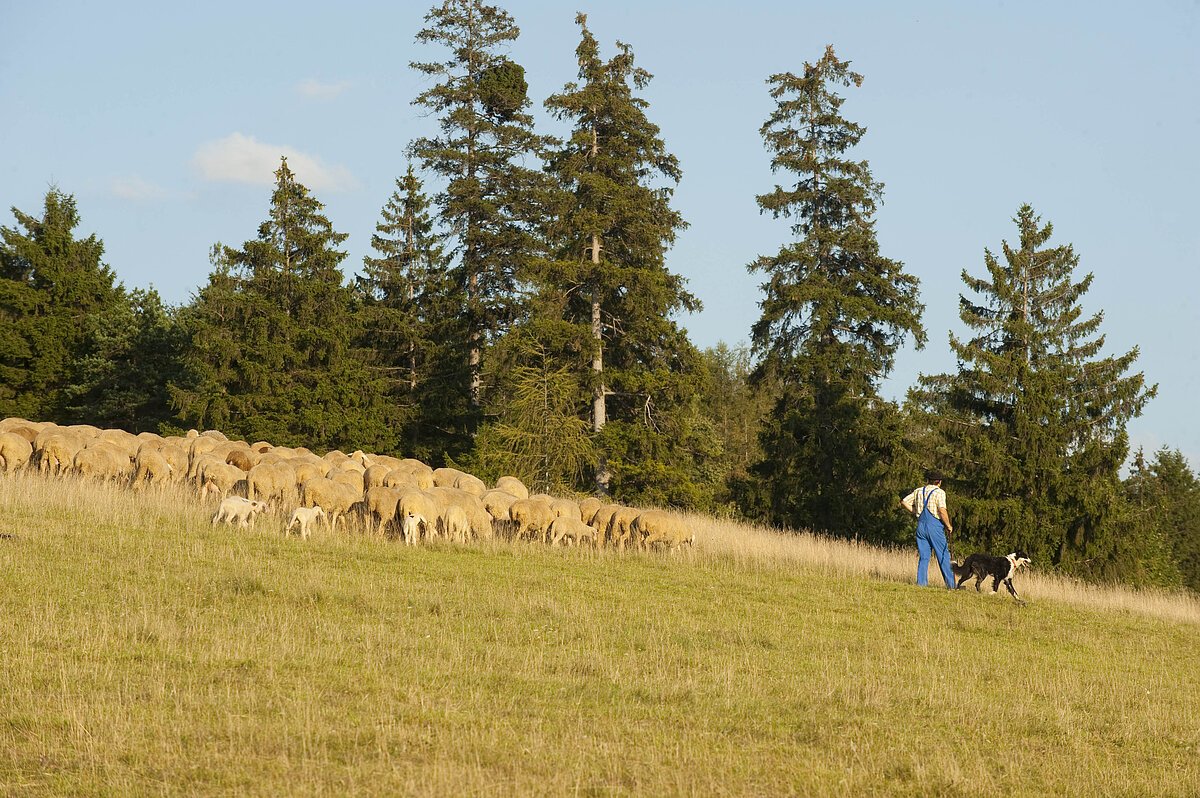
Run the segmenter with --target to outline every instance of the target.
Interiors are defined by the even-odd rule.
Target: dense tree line
[[[682,174],[642,94],[652,78],[620,41],[607,56],[579,14],[578,74],[543,103],[561,138],[535,128],[524,70],[506,54],[521,32],[508,12],[478,0],[445,0],[430,11],[416,37],[431,56],[410,66],[433,81],[413,102],[436,120],[437,133],[410,141],[410,165],[386,200],[360,272],[346,280],[342,234],[282,159],[264,221],[241,247],[213,246],[211,274],[187,304],[168,308],[154,292],[120,286],[95,234],[82,238],[75,198],[51,188],[40,216],[13,209],[16,225],[0,229],[0,415],[162,432],[211,427],[241,438],[322,449],[365,449],[469,467],[485,478],[512,472],[537,489],[596,493],[622,502],[684,507],[887,544],[905,542],[912,533],[895,500],[934,465],[948,473],[961,546],[998,552],[1023,547],[1038,562],[1081,577],[1200,589],[1200,483],[1179,451],[1136,452],[1126,478],[1127,425],[1156,393],[1135,368],[1138,350],[1104,357],[1101,314],[1085,316],[1081,303],[1093,279],[1028,204],[1016,210],[1017,241],[984,251],[984,274],[962,269],[961,329],[948,340],[959,364],[953,373],[922,376],[901,405],[879,393],[903,342],[926,345],[917,272],[882,252],[874,231],[884,189],[852,151],[868,131],[842,115],[843,91],[863,81],[830,47],[815,61],[766,81],[776,106],[760,130],[773,172],[785,179],[756,198],[761,211],[789,224],[779,249],[748,264],[762,279],[761,313],[746,347],[697,350],[676,318],[700,307],[665,257],[686,222],[671,201]]]

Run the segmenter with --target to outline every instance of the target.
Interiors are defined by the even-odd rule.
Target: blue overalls
[[[919,555],[917,582],[918,586],[926,586],[928,582],[928,569],[932,550],[936,555],[946,586],[951,589],[955,589],[955,579],[951,566],[949,551],[943,524],[928,508],[930,499],[937,489],[936,487],[931,489],[925,494],[923,507],[918,519],[916,535]]]

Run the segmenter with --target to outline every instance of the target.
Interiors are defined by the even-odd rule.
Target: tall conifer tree
[[[461,313],[467,326],[464,351],[470,381],[459,389],[469,395],[473,413],[467,427],[476,429],[483,406],[483,360],[486,348],[522,314],[518,289],[529,259],[541,249],[535,225],[541,214],[537,206],[544,182],[529,164],[537,161],[544,140],[534,133],[523,69],[504,55],[501,49],[519,37],[519,30],[508,12],[477,0],[446,0],[425,15],[427,26],[416,35],[419,42],[445,47],[450,53],[445,61],[413,62],[412,68],[438,81],[413,101],[437,115],[441,133],[413,141],[408,152],[446,183],[436,198],[439,220],[444,225],[457,260],[452,272],[460,292]]]
[[[80,219],[74,197],[53,188],[47,192],[40,219],[12,208],[18,227],[0,229],[3,243],[0,247],[0,416],[19,416],[34,420],[67,421],[65,393],[77,359],[83,355],[92,329],[87,319],[117,312],[128,303],[122,286],[116,282],[114,273],[102,260],[104,246],[94,234],[79,240],[74,235]]]
[[[624,499],[647,498],[653,480],[641,470],[651,469],[661,481],[679,483],[654,499],[695,504],[697,461],[707,457],[688,431],[705,425],[692,406],[702,366],[697,352],[671,317],[675,312],[699,310],[700,302],[685,290],[683,279],[667,270],[664,255],[686,223],[669,202],[681,174],[677,158],[668,152],[658,127],[647,118],[647,102],[637,95],[653,76],[637,66],[630,46],[618,42],[616,55],[604,61],[583,14],[577,16],[582,38],[576,52],[580,78],[544,103],[556,118],[574,123],[569,140],[549,155],[547,169],[561,189],[549,232],[557,250],[538,275],[545,305],[574,327],[590,352],[591,425],[600,438],[594,488],[605,494],[614,478]]]
[[[1126,427],[1156,392],[1139,373],[1128,373],[1138,355],[1136,347],[1121,356],[1101,357],[1105,337],[1098,333],[1103,313],[1085,317],[1080,302],[1094,279],[1091,274],[1075,279],[1079,259],[1070,245],[1049,246],[1053,229],[1024,204],[1014,220],[1019,232],[1019,246],[1002,245],[1003,259],[985,249],[985,277],[973,277],[964,268],[962,278],[971,295],[960,298],[960,318],[970,334],[966,339],[951,334],[950,343],[960,365],[955,373],[925,377],[911,396],[940,436],[940,456],[961,500],[961,519],[955,526],[960,538],[992,551],[1020,546],[1038,560],[1091,576],[1115,576],[1124,523],[1119,471],[1128,453]]]
[[[346,253],[337,249],[347,235],[336,232],[321,211],[323,206],[297,181],[284,159],[278,171],[268,219],[260,225],[257,237],[239,248],[214,247],[215,271],[186,314],[192,344],[187,360],[188,374],[172,396],[187,423],[219,429],[230,435],[316,449],[359,448],[383,451],[393,442],[386,388],[379,376],[367,368],[362,353],[353,347],[360,336],[352,289],[344,285],[339,265]]]
[[[468,416],[467,397],[455,388],[467,383],[466,365],[453,343],[464,341],[466,334],[447,269],[448,264],[429,214],[430,202],[411,166],[382,210],[371,244],[377,255],[364,257],[364,271],[356,283],[363,305],[365,344],[375,354],[371,365],[381,372],[389,386],[389,397],[398,410],[400,451],[433,463],[442,463],[446,455],[457,457],[470,448],[470,438],[462,424]]]
[[[860,85],[862,80],[829,46],[820,61],[805,64],[803,75],[776,74],[768,80],[777,107],[761,129],[774,171],[794,174],[795,181],[756,198],[761,211],[793,220],[794,241],[750,264],[749,270],[765,274],[762,315],[752,328],[752,342],[759,359],[756,380],[772,380],[780,395],[762,436],[764,459],[754,469],[757,480],[746,500],[749,510],[777,523],[885,541],[898,534],[893,467],[901,440],[897,408],[878,397],[879,384],[892,369],[894,355],[907,335],[921,346],[925,340],[916,278],[904,272],[901,264],[880,254],[873,220],[883,187],[871,177],[867,162],[847,160],[844,154],[864,137],[865,128],[840,116],[843,102],[834,87]]]

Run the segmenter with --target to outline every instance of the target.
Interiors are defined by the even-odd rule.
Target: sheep
[[[277,500],[282,504],[296,489],[296,474],[290,465],[284,462],[260,462],[249,470],[246,475],[247,489],[247,497],[261,499],[266,501]]]
[[[618,549],[623,551],[627,542],[633,542],[632,524],[640,513],[637,509],[625,507],[620,507],[612,515],[608,523],[606,534],[607,540],[617,545]]]
[[[249,472],[261,459],[259,454],[255,452],[247,446],[240,445],[231,449],[225,456],[225,463],[233,465],[245,472]]]
[[[298,527],[298,532],[303,540],[307,540],[309,536],[309,525],[327,517],[324,511],[319,505],[312,507],[299,507],[294,510],[284,530],[284,535],[289,535],[293,526]]]
[[[596,540],[596,531],[593,527],[579,519],[572,516],[563,515],[556,518],[551,522],[548,531],[553,546],[565,539],[578,546],[585,540],[595,546]]]
[[[384,537],[386,526],[396,517],[398,510],[398,505],[402,492],[401,490],[379,485],[368,488],[365,493],[365,505],[372,518],[377,521],[376,535]]]
[[[189,460],[188,471],[188,478],[193,481],[202,498],[205,493],[205,481],[204,476],[207,469],[218,465],[225,466],[222,459],[212,453],[204,452]]]
[[[352,468],[348,469],[343,469],[334,467],[328,475],[328,479],[351,487],[361,496],[364,491],[364,484],[363,473]]]
[[[11,416],[0,421],[0,432],[11,433],[19,436],[32,445],[40,431],[51,424],[48,422],[34,422]]]
[[[387,463],[375,463],[365,469],[363,476],[364,490],[368,490],[373,487],[384,486],[386,477],[394,467]]]
[[[245,482],[246,473],[236,466],[228,464],[220,460],[213,461],[211,460],[204,464],[200,477],[200,493],[202,497],[211,492],[223,497],[231,493],[239,484]]]
[[[564,498],[555,498],[549,503],[557,518],[566,516],[579,519],[580,513],[579,505],[572,500]]]
[[[140,489],[144,484],[155,485],[160,485],[170,480],[173,472],[173,467],[161,453],[152,446],[143,444],[136,455],[135,470],[131,478],[131,488]]]
[[[496,481],[494,489],[504,491],[520,499],[527,499],[530,495],[526,486],[516,476],[501,476]]]
[[[188,453],[189,457],[188,466],[187,477],[191,479],[197,479],[197,472],[198,462],[204,454],[211,452],[216,448],[219,442],[215,439],[209,436],[202,436],[198,435],[195,437],[191,437],[188,446]]]
[[[458,479],[466,474],[458,469],[450,467],[440,467],[432,471],[434,487],[454,487]]]
[[[549,526],[556,517],[552,509],[548,503],[539,499],[518,499],[509,508],[509,519],[517,524],[515,532],[517,538],[530,538],[539,537],[545,542]]]
[[[473,508],[469,508],[467,512],[471,534],[475,539],[488,540],[492,539],[494,535],[494,517],[480,504],[476,504]]]
[[[401,531],[404,542],[410,545],[416,544],[423,528],[427,540],[434,534],[440,513],[440,504],[436,498],[418,489],[401,489],[396,511],[401,519]]]
[[[467,534],[459,535],[457,529],[448,529],[446,509],[452,505],[460,507],[463,511],[463,528],[472,533],[477,532],[482,537],[490,538],[492,534],[491,517],[483,507],[479,498],[465,490],[449,487],[435,487],[426,492],[438,502],[442,511],[439,517],[443,520],[442,532],[445,537],[464,540]],[[457,515],[450,519],[456,522],[460,521]]]
[[[84,424],[67,425],[64,429],[77,437],[81,442],[93,439],[102,431],[99,428],[92,425]]]
[[[247,528],[252,517],[256,514],[268,511],[270,507],[266,503],[234,496],[223,499],[212,519],[212,525],[222,522],[232,524],[236,521],[240,528]]]
[[[66,431],[53,432],[44,438],[40,434],[35,449],[38,470],[56,476],[66,472],[72,468],[75,456],[83,447],[82,441],[78,439],[76,435]]]
[[[170,481],[175,482],[181,480],[186,473],[188,464],[188,458],[186,449],[174,442],[169,441],[164,443],[157,451],[167,462],[171,467]]]
[[[301,455],[289,459],[289,463],[295,471],[297,484],[301,485],[308,480],[318,477],[326,477],[329,472],[329,464],[321,459]]]
[[[429,488],[422,488],[421,481],[418,476],[413,470],[401,467],[389,470],[384,479],[383,484],[388,487],[399,488],[406,488],[427,489]]]
[[[579,502],[580,517],[583,522],[590,524],[596,513],[603,504],[599,498],[589,496]]]
[[[503,490],[493,489],[483,494],[480,498],[481,504],[495,520],[508,520],[510,507],[519,498]]]
[[[325,510],[331,530],[335,532],[338,520],[350,510],[362,497],[361,491],[339,482],[323,477],[315,477],[304,482],[301,487],[301,505],[305,507],[321,506]]]
[[[10,473],[28,462],[32,456],[33,446],[31,442],[24,437],[14,432],[7,431],[0,434],[0,471]]]
[[[349,458],[345,453],[335,449],[328,451],[324,456],[323,454],[322,459],[330,463],[331,466],[335,465]]]
[[[597,530],[597,544],[604,545],[608,540],[608,526],[613,514],[622,508],[620,504],[603,504],[597,509],[589,523]]]
[[[116,481],[131,476],[131,465],[128,455],[110,444],[102,442],[98,442],[77,451],[73,463],[74,471],[82,477]]]
[[[417,477],[418,485],[421,490],[428,490],[435,486],[434,477],[434,470],[429,466],[417,459],[413,458],[405,458],[398,463],[397,468],[404,468],[410,471]]]
[[[485,482],[474,475],[464,473],[456,479],[454,485],[457,489],[465,491],[478,497],[486,493],[488,489]]]
[[[103,429],[94,437],[98,440],[111,443],[121,450],[128,452],[131,459],[136,455],[137,448],[143,443],[133,434],[121,429]]]
[[[633,522],[633,537],[640,548],[650,548],[651,546],[665,544],[673,550],[685,544],[694,545],[695,536],[681,517],[658,510],[649,510],[640,514]]]
[[[470,520],[466,509],[458,503],[452,502],[443,506],[440,521],[443,535],[446,539],[461,543],[465,543],[469,539],[471,532]]]

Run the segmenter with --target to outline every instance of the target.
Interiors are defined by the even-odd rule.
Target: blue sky
[[[613,0],[595,3],[501,2],[523,30],[510,55],[525,67],[542,132],[565,132],[540,112],[541,101],[575,76],[576,10],[584,11],[607,56],[616,40],[627,42],[655,79],[643,96],[684,171],[675,204],[690,224],[667,259],[706,307],[681,321],[699,346],[744,342],[758,314],[758,280],[744,265],[789,240],[788,224],[759,215],[753,198],[775,184],[758,130],[772,107],[764,82],[773,72],[798,71],[830,44],[866,78],[862,88],[847,90],[843,113],[869,130],[854,156],[867,160],[886,193],[876,221],[882,251],[920,278],[929,344],[903,350],[884,393],[899,399],[920,374],[954,369],[947,333],[964,331],[956,315],[962,270],[983,273],[983,251],[1015,238],[1014,213],[1026,201],[1055,226],[1055,243],[1072,243],[1095,281],[1084,310],[1103,313],[1108,355],[1140,347],[1138,367],[1160,392],[1130,429],[1134,445],[1176,447],[1200,466],[1200,440],[1191,400],[1200,394],[1200,316],[1192,308],[1200,287],[1200,55],[1200,2],[1185,0],[1127,4],[1074,2],[738,3]],[[346,273],[359,271],[381,208],[406,165],[405,146],[434,123],[410,102],[426,85],[407,63],[443,55],[413,42],[429,3],[80,3],[0,1],[0,207],[0,225],[11,226],[10,205],[36,214],[51,183],[77,197],[84,234],[96,232],[106,244],[106,260],[127,287],[155,287],[171,303],[185,302],[208,278],[210,245],[250,240],[266,214],[272,170],[281,153],[322,202],[337,229],[348,233]]]

